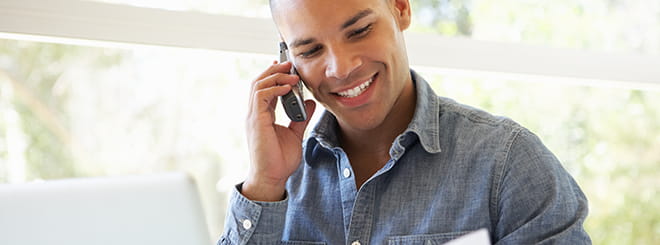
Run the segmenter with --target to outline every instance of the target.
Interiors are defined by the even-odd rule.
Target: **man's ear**
[[[409,0],[388,0],[393,14],[398,24],[400,31],[407,29],[410,25],[411,21],[411,11],[410,4]]]

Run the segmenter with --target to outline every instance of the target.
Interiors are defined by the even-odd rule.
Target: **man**
[[[499,244],[525,244],[546,243],[583,244],[591,242],[581,226],[587,214],[587,200],[577,185],[556,159],[532,133],[513,122],[436,96],[425,81],[409,68],[403,35],[411,20],[409,0],[271,0],[271,10],[282,39],[289,46],[292,63],[273,64],[253,82],[247,121],[247,131],[251,165],[248,177],[232,194],[225,230],[218,244],[439,244],[465,233],[482,228],[488,229],[492,242]],[[303,134],[308,122],[293,122],[287,127],[275,124],[274,110],[278,96],[286,94],[300,77],[287,74],[293,63],[317,101],[327,110],[303,144]],[[312,115],[315,103],[307,100],[307,114]]]

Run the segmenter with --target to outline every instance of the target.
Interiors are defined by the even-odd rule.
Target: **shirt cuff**
[[[231,194],[230,201],[230,206],[225,224],[225,231],[222,239],[228,239],[233,244],[246,244],[249,239],[252,242],[277,244],[281,240],[285,222],[286,211],[288,206],[288,195],[286,192],[284,200],[275,202],[263,202],[250,200],[240,193],[242,183],[235,186]]]

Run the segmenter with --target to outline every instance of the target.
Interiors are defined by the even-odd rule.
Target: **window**
[[[11,183],[39,180],[88,176],[122,175],[181,170],[191,173],[196,178],[212,232],[217,235],[223,224],[227,194],[230,187],[241,180],[248,165],[247,152],[244,140],[244,124],[249,83],[259,68],[274,58],[262,55],[216,51],[140,46],[118,48],[106,47],[95,47],[12,40],[0,40],[0,163],[0,182]]]
[[[528,45],[541,45],[562,48],[572,48],[593,51],[618,53],[627,52],[659,55],[660,51],[660,3],[656,1],[636,0],[617,1],[595,0],[572,1],[568,0],[544,0],[530,1],[508,0],[462,0],[458,1],[442,0],[412,0],[416,17],[413,29],[420,32],[436,33],[446,36],[463,36],[478,40],[521,43]]]
[[[659,55],[660,49],[660,5],[657,1],[637,0],[616,1],[596,0],[584,0],[580,1],[560,0],[521,1],[515,0],[417,0],[411,1],[414,8],[412,32],[436,33],[445,36],[463,36],[478,40],[523,43],[527,44],[610,52],[630,52]],[[242,1],[220,0],[198,0],[190,1],[168,0],[86,0],[118,4],[181,11],[189,11],[213,14],[221,14],[251,17],[270,18],[268,0],[246,0]]]

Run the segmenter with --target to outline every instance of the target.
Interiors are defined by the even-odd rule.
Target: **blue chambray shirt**
[[[591,244],[590,239],[582,227],[588,211],[586,198],[574,180],[565,170],[557,159],[533,133],[507,118],[493,116],[485,112],[436,96],[426,81],[411,70],[417,93],[416,111],[407,129],[395,139],[390,150],[391,159],[358,190],[349,159],[339,144],[336,118],[326,111],[304,144],[302,164],[288,180],[286,200],[278,202],[260,202],[250,201],[240,194],[240,184],[232,193],[224,233],[217,244],[441,244],[468,232],[483,228],[488,229],[493,244]]]

